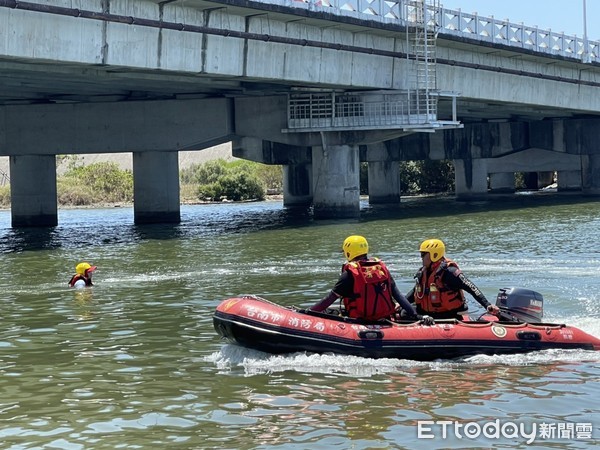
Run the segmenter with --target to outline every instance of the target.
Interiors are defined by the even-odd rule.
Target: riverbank
[[[85,167],[93,164],[104,163],[114,163],[121,170],[133,171],[133,153],[115,153],[113,154],[95,154],[63,155],[57,156],[56,167],[57,178],[59,178],[74,167]],[[214,160],[220,159],[230,162],[238,159],[233,157],[231,142],[196,151],[178,151],[179,171]],[[0,157],[0,210],[10,210],[10,167],[9,156]],[[105,202],[101,201],[85,205],[76,205],[61,203],[60,197],[58,209],[129,207],[133,206],[133,202]],[[195,188],[187,189],[183,185],[180,195],[182,204],[193,204],[204,203],[197,199]],[[93,197],[86,193],[82,194],[86,199]],[[71,195],[68,200],[78,202]],[[82,185],[82,192],[85,192],[84,187]]]
[[[116,202],[112,203],[106,202],[97,202],[97,203],[86,205],[58,205],[58,209],[70,210],[79,209],[92,209],[115,208],[133,208],[133,202]],[[216,204],[231,203],[227,201],[217,202],[203,201],[195,199],[181,199],[180,205]],[[263,201],[276,202],[283,202],[283,195],[279,194],[277,195],[267,195]],[[235,203],[251,203],[255,201],[243,201]],[[0,208],[0,210],[10,210],[10,208]]]

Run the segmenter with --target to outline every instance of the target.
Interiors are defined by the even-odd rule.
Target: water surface
[[[370,242],[371,254],[385,259],[404,293],[412,287],[412,277],[419,264],[418,243],[435,236],[445,240],[449,254],[493,302],[500,287],[523,286],[544,294],[546,321],[568,323],[600,337],[600,254],[597,248],[600,225],[600,202],[519,197],[491,204],[464,204],[445,199],[407,199],[399,210],[363,206],[361,220],[313,221],[308,211],[286,211],[279,202],[183,206],[181,225],[135,226],[132,208],[59,210],[59,226],[46,229],[10,229],[10,212],[0,212],[0,236],[2,307],[0,315],[0,440],[6,449],[127,449],[172,448],[176,449],[435,448],[597,448],[600,435],[600,355],[587,351],[551,351],[503,357],[486,356],[428,362],[300,353],[283,356],[270,355],[222,343],[212,328],[212,313],[221,300],[247,292],[286,305],[309,306],[325,294],[336,281],[342,262],[340,244],[348,234],[364,234]],[[457,438],[451,429],[443,439],[439,424],[432,425],[433,439],[419,439],[418,421],[453,421],[482,425],[496,421],[541,429],[544,423],[554,426],[553,436],[537,437],[530,446],[525,436]],[[94,288],[77,291],[66,288],[76,263],[83,259],[97,265]],[[591,436],[575,433],[575,425],[592,424]],[[472,311],[481,311],[471,299]]]

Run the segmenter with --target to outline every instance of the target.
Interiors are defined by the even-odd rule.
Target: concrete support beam
[[[583,194],[590,196],[600,196],[600,154],[582,155],[582,164],[583,168],[582,172],[583,184]]]
[[[401,200],[400,173],[399,170],[400,163],[397,161],[374,161],[368,163],[368,177],[369,199],[369,204],[399,204]]]
[[[234,157],[253,161],[265,164],[274,164],[281,165],[310,163],[312,159],[312,152],[311,147],[290,145],[249,137],[236,138],[232,142],[232,154]]]
[[[0,107],[0,155],[24,154],[103,153],[185,150],[197,150],[230,141],[233,135],[232,99],[196,99],[192,100],[171,100],[25,105]]]
[[[312,179],[312,151],[311,147],[305,147],[279,143],[251,137],[241,137],[234,140],[232,144],[232,156],[265,164],[278,164],[283,166],[283,200],[284,206],[290,207],[311,205],[313,200]]]
[[[581,171],[573,170],[565,170],[557,172],[557,185],[558,191],[580,191],[582,187],[582,175]]]
[[[369,204],[396,204],[400,203],[401,190],[400,183],[399,161],[390,159],[391,151],[384,142],[378,142],[361,147],[361,160],[364,153],[364,158],[368,163],[368,178]]]
[[[515,193],[515,177],[514,173],[510,172],[506,172],[504,173],[490,173],[489,176],[490,189],[491,193]]]
[[[360,210],[360,193],[359,189],[360,177],[359,145],[334,145],[330,146],[317,146],[312,148],[313,172],[313,189],[314,219],[355,218],[359,216]]]
[[[24,156],[10,156],[11,213],[12,227],[49,227],[58,225],[57,210],[56,165],[56,155],[24,155]]]
[[[178,152],[133,152],[134,194],[134,220],[135,224],[160,223],[180,223],[180,192],[179,179]]]
[[[488,169],[491,173],[514,172],[548,172],[551,174],[556,170],[560,169],[565,170],[579,170],[581,166],[579,155],[570,154],[562,152],[557,152],[535,148],[530,148],[500,157],[488,159]]]
[[[310,206],[313,200],[312,179],[312,164],[306,163],[304,164],[292,164],[283,166],[283,204],[287,207]]]
[[[487,160],[483,159],[466,160],[453,160],[455,171],[455,195],[458,200],[482,200],[487,199],[487,190],[488,186],[487,179]]]

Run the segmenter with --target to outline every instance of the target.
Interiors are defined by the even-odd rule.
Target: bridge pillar
[[[283,203],[285,207],[304,206],[310,206],[313,200],[312,183],[312,166],[309,162],[302,164],[289,164],[283,166]]]
[[[582,176],[581,171],[574,170],[576,171],[557,171],[557,185],[558,191],[580,191],[582,187]]]
[[[483,159],[461,159],[453,161],[455,169],[455,195],[457,200],[482,200],[487,199],[487,162]]]
[[[515,193],[515,177],[514,173],[510,172],[505,172],[503,173],[490,173],[489,175],[490,189],[491,193]]]
[[[583,168],[582,172],[583,186],[583,194],[592,196],[596,196],[600,195],[600,154],[590,154],[588,155],[582,155],[582,162]]]
[[[400,162],[391,158],[387,145],[383,142],[367,144],[365,148],[366,152],[365,159],[368,163],[368,180],[369,204],[399,204],[401,200],[400,171]]]
[[[401,199],[400,176],[399,168],[400,164],[398,161],[373,161],[368,163],[368,177],[369,199],[369,204],[395,204],[400,203]]]
[[[57,208],[56,163],[56,155],[24,155],[22,156],[10,156],[11,213],[12,227],[46,227],[58,225]]]
[[[360,193],[359,189],[360,177],[359,145],[328,145],[326,146],[313,146],[312,151],[313,173],[313,193],[314,219],[349,218],[359,217],[360,212]]]
[[[554,172],[552,171],[546,171],[542,172],[538,172],[538,189],[542,189],[554,183]]]
[[[180,194],[178,160],[178,152],[133,152],[134,194],[134,220],[135,224],[159,223],[180,223]]]

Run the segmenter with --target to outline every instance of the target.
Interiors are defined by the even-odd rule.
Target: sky
[[[442,8],[456,10],[460,8],[462,12],[471,14],[475,12],[482,16],[491,17],[502,20],[507,19],[511,22],[518,24],[522,22],[527,26],[537,26],[542,29],[550,29],[554,32],[564,32],[568,35],[582,37],[584,36],[584,20],[583,8],[584,2],[586,7],[587,36],[589,40],[600,41],[600,0],[439,0]]]

